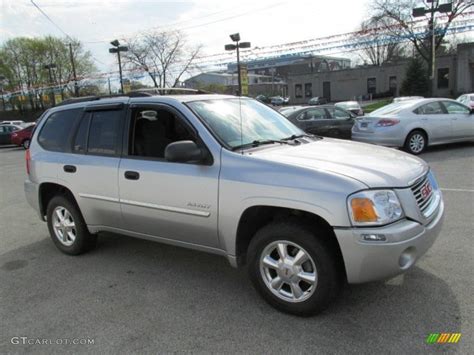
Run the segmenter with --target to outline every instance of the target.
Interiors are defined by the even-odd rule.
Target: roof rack
[[[120,97],[147,97],[159,95],[161,96],[165,95],[202,94],[213,94],[207,91],[194,89],[184,88],[148,88],[146,89],[141,89],[133,90],[128,93],[122,94],[116,94],[96,96],[87,96],[67,99],[56,105],[56,106],[62,106],[71,104],[84,102],[95,101],[102,99]]]

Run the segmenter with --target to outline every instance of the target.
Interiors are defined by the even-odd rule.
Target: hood
[[[325,171],[346,176],[358,180],[371,188],[382,187],[406,187],[413,183],[415,179],[428,170],[428,165],[421,159],[395,149],[357,142],[327,138],[309,143],[294,146],[286,145],[276,146],[252,152],[252,156],[267,160],[321,171]]]

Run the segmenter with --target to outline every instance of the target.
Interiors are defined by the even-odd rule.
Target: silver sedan
[[[448,143],[474,140],[474,110],[454,100],[446,99],[436,99],[432,98],[414,100],[389,104],[356,121],[352,129],[352,140],[394,147],[400,147],[413,154],[419,154],[428,146]]]

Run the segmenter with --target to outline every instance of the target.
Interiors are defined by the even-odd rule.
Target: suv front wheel
[[[325,235],[318,236],[309,228],[299,223],[290,221],[286,222],[275,222],[261,228],[255,235],[250,244],[247,258],[249,277],[258,291],[268,303],[280,310],[287,313],[303,316],[309,316],[324,310],[337,295],[341,282],[336,253],[332,250],[328,243],[323,242],[317,237],[325,237]]]
[[[54,243],[58,249],[67,254],[74,255],[78,255],[94,248],[97,241],[97,236],[90,234],[79,210],[80,209],[65,196],[61,195],[52,198],[47,207],[47,222],[49,231]]]

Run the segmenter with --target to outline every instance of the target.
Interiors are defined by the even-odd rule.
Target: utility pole
[[[108,77],[108,85],[109,95],[111,95],[112,94],[111,89],[110,77]]]
[[[77,98],[79,95],[79,88],[78,86],[76,72],[74,58],[73,56],[72,43],[69,43],[70,57],[72,67],[74,83],[74,94]]]
[[[425,16],[428,12],[430,15],[428,22],[428,28],[430,35],[430,53],[428,54],[429,58],[429,66],[428,70],[431,83],[431,96],[433,96],[436,90],[436,83],[435,79],[436,67],[436,47],[435,14],[436,12],[445,13],[452,11],[452,3],[439,4],[439,0],[428,0],[426,1],[432,5],[427,9],[423,7],[414,8],[412,12],[413,17],[420,17]]]

